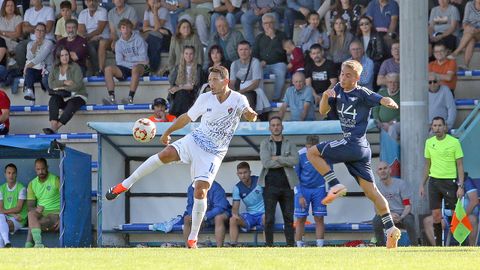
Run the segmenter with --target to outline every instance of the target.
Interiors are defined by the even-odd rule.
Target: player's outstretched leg
[[[187,240],[187,248],[197,248],[197,244],[198,236],[206,211],[207,207],[207,194],[210,187],[210,182],[197,180],[194,184],[194,203],[192,209],[192,221],[191,230]]]

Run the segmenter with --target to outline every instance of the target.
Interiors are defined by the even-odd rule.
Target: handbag
[[[49,89],[48,92],[50,96],[57,95],[63,98],[67,98],[71,97],[72,93],[71,92],[66,90],[63,88],[56,88],[52,89]]]

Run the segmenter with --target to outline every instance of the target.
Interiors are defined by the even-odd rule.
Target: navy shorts
[[[244,222],[246,226],[241,228],[242,231],[246,232],[250,231],[253,227],[260,226],[260,227],[263,226],[263,218],[262,218],[264,214],[262,213],[253,214],[245,213],[240,214],[240,215]]]
[[[127,80],[128,77],[132,77],[131,76],[132,69],[119,65],[116,66],[120,69],[120,70],[122,74],[122,77],[118,78],[117,79],[121,81],[123,81]]]
[[[369,182],[374,182],[374,177],[371,165],[371,151],[368,141],[359,142],[346,139],[342,139],[340,140],[328,141],[317,144],[317,148],[321,156],[326,159],[328,163],[332,164],[339,163],[344,163],[346,166],[350,174],[358,181],[357,177],[360,177]]]
[[[300,195],[296,192],[294,201],[295,207],[294,213],[295,217],[299,218],[303,217],[307,217],[309,213],[308,212],[311,204],[312,210],[312,216],[327,216],[327,207],[321,203],[321,199],[325,198],[326,194],[325,186],[317,188],[302,188],[302,194],[306,201],[306,207],[302,208],[299,202]]]

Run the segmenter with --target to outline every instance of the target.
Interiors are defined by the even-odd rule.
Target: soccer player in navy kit
[[[326,90],[322,95],[319,111],[321,115],[326,115],[332,108],[339,117],[344,137],[343,139],[323,142],[314,147],[309,148],[307,155],[312,165],[322,174],[330,189],[326,197],[322,200],[322,204],[328,204],[338,197],[346,194],[347,190],[345,186],[340,184],[333,171],[326,161],[332,164],[344,162],[351,175],[355,178],[367,197],[374,203],[377,214],[381,216],[387,235],[387,248],[395,248],[400,237],[400,230],[394,226],[388,204],[375,185],[373,173],[371,167],[371,148],[365,136],[372,107],[381,105],[394,109],[398,109],[398,105],[390,98],[379,95],[364,87],[357,85],[363,68],[360,63],[354,60],[348,60],[342,64],[339,83],[335,85],[333,89]]]

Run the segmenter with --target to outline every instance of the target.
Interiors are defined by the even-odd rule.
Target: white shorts
[[[25,226],[24,225],[18,221],[13,217],[7,216],[5,216],[7,220],[10,220],[14,225],[14,229],[12,233],[11,231],[12,235],[14,233],[21,228]]]
[[[210,184],[214,181],[219,168],[222,162],[224,155],[221,156],[212,154],[207,152],[202,149],[194,142],[193,138],[189,133],[186,136],[176,141],[171,144],[177,151],[179,155],[181,163],[191,164],[191,176],[194,182],[200,180],[209,182]]]

